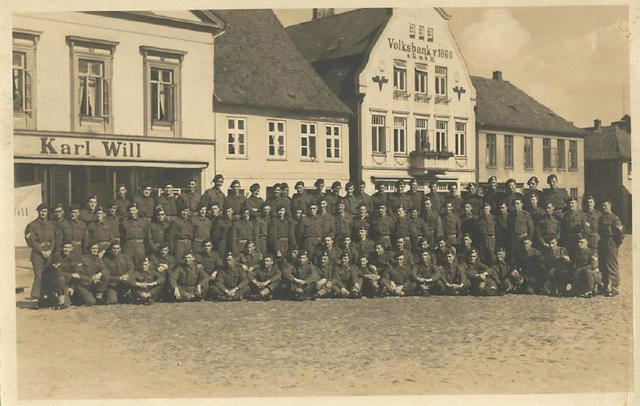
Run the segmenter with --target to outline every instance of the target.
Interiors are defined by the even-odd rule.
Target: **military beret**
[[[576,201],[577,201],[577,198],[573,196],[569,196],[566,200],[567,202]]]
[[[117,202],[116,200],[112,200],[110,203],[110,206],[108,207],[115,207],[117,206]]]
[[[378,208],[381,207],[386,207],[386,204],[384,202],[380,202],[377,206]]]
[[[317,208],[318,204],[316,203],[318,202],[312,201],[307,205],[308,208],[315,207]]]
[[[346,205],[346,200],[343,198],[341,198],[337,200],[337,204],[340,205]]]
[[[138,207],[136,203],[134,202],[130,203],[127,207],[127,209],[130,209],[135,207],[136,208]]]
[[[512,183],[516,183],[516,180],[512,178],[509,178],[506,182],[506,184]]]
[[[100,211],[104,212],[105,211],[103,207],[101,206],[97,206],[95,210],[96,212]]]
[[[482,206],[483,208],[488,206],[491,207],[491,206],[490,202],[486,201],[485,200],[482,204]]]
[[[150,183],[146,183],[142,185],[142,189],[152,188],[152,185]]]
[[[170,246],[168,242],[161,242],[159,245],[159,250],[163,250],[165,248],[170,248]]]
[[[403,185],[405,184],[404,180],[400,179],[396,181],[396,185],[399,186]]]
[[[469,182],[466,187],[468,189],[470,189],[471,186],[475,187],[476,186],[475,182]]]
[[[496,252],[506,252],[505,248],[501,246],[498,246],[495,251]]]
[[[202,208],[207,208],[207,206],[206,202],[200,202],[197,207],[198,211],[199,210]]]
[[[195,177],[191,177],[193,178],[189,178],[187,183],[191,183],[192,182],[197,183],[197,178]]]
[[[331,188],[341,187],[342,186],[340,181],[334,181],[331,186]]]
[[[447,189],[451,191],[455,186],[457,189],[457,184],[453,183],[454,184],[449,184],[447,187]]]
[[[185,251],[183,254],[183,258],[189,255],[193,255],[193,252],[189,250]]]
[[[260,185],[258,183],[254,183],[250,186],[249,190],[252,192],[256,191],[254,190],[258,190],[260,189]]]
[[[303,181],[298,181],[295,183],[295,187],[296,189],[299,185],[300,186],[304,187],[305,185]]]
[[[229,210],[232,210],[233,212],[233,207],[230,203],[226,203],[225,205],[224,203],[223,211],[225,212]]]
[[[91,241],[87,244],[87,248],[91,248],[91,247],[99,245],[99,241]]]
[[[59,202],[57,203],[52,207],[54,211],[55,210],[59,208],[64,210],[64,207],[62,203]]]
[[[286,211],[287,207],[283,204],[279,204],[275,207],[275,211],[280,211],[281,209],[285,209]]]
[[[469,250],[469,254],[475,253],[478,254],[478,250],[476,248],[472,248]]]
[[[111,241],[109,245],[109,248],[112,248],[117,245],[120,246],[121,246],[121,242],[119,240],[115,239]]]
[[[265,201],[265,202],[261,204],[260,208],[268,207],[272,207],[272,205],[270,201]]]
[[[274,255],[272,253],[268,252],[266,253],[264,253],[263,256],[262,260],[264,261],[266,258],[270,258],[273,259],[274,257]]]
[[[365,181],[364,180],[360,180],[359,185],[362,185],[360,186],[365,185],[366,185]]]
[[[117,187],[117,189],[119,189],[123,187],[126,189],[126,185],[124,183],[120,183]]]
[[[552,182],[550,181],[554,179],[557,181],[558,179],[556,175],[555,174],[552,174],[548,175],[547,179],[547,183],[548,183]]]
[[[366,209],[367,205],[363,202],[359,203],[356,207],[358,209],[362,208],[360,207],[365,207]]]
[[[216,174],[213,179],[212,181],[214,182],[220,179],[224,179],[224,176],[221,174]]]
[[[225,251],[224,257],[226,258],[230,256],[234,257],[233,256],[233,252],[231,251]]]
[[[165,183],[165,187],[169,186],[173,186],[173,182],[169,181],[168,181],[166,182]]]
[[[325,183],[324,179],[320,178],[319,178],[314,182],[314,186],[317,187],[323,186]]]
[[[539,181],[537,177],[535,176],[533,176],[528,179],[527,184],[531,184],[529,183],[534,182],[537,184],[539,183]]]
[[[97,201],[97,196],[95,195],[91,195],[87,197],[87,201],[91,199],[96,199]]]
[[[64,245],[73,245],[73,243],[71,239],[67,238],[63,239],[61,244]]]
[[[206,244],[211,243],[212,245],[212,240],[208,238],[206,238],[202,241],[201,245],[203,248]]]
[[[471,237],[470,233],[463,233],[461,237],[463,238],[467,237],[471,238]]]
[[[71,211],[75,210],[79,210],[80,208],[81,207],[77,204],[72,204],[70,205],[70,209]]]
[[[300,250],[298,256],[299,254],[299,257],[304,255],[307,256],[308,256],[308,252],[307,251],[303,249],[304,250]]]
[[[323,202],[327,202],[327,200],[325,196],[321,196],[315,201],[319,204]]]
[[[39,211],[45,209],[49,209],[48,205],[44,203],[40,203],[37,207],[36,210]]]
[[[231,186],[232,187],[236,185],[240,185],[240,181],[236,179],[234,179],[231,183],[230,187]]]
[[[154,207],[154,211],[156,215],[157,214],[160,212],[165,212],[165,211],[162,205],[158,205]]]
[[[604,197],[603,199],[602,197],[601,204],[607,203],[611,204],[612,203],[611,198],[608,197]]]
[[[401,209],[403,210],[407,209],[406,208],[404,204],[400,204],[396,209],[397,210]]]
[[[281,189],[288,189],[288,184],[285,182],[281,182],[280,185]]]
[[[490,176],[487,181],[487,183],[491,183],[493,181],[497,181],[497,177],[495,176]]]
[[[355,187],[353,183],[353,182],[350,181],[346,183],[345,188],[346,189],[348,189],[352,187]]]

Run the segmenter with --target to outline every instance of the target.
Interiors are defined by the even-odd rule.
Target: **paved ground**
[[[91,398],[338,395],[382,395],[405,394],[612,392],[631,391],[632,361],[631,235],[627,238],[620,252],[623,285],[620,297],[586,299],[512,295],[498,298],[448,297],[345,300],[320,300],[313,302],[268,302],[157,304],[150,306],[120,305],[70,309],[63,311],[20,309],[20,293],[17,314],[18,389],[19,399],[68,398]],[[17,252],[17,286],[29,286],[31,279],[24,251]]]

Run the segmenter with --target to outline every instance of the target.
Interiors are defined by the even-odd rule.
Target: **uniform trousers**
[[[601,239],[598,246],[598,258],[600,271],[602,275],[603,281],[606,284],[611,283],[612,286],[617,288],[619,285],[618,260],[618,247],[613,238],[606,237]]]
[[[31,260],[33,267],[34,274],[34,278],[31,290],[31,299],[39,299],[41,295],[42,281],[42,275],[49,263],[49,259],[46,259],[36,252],[31,252]]]

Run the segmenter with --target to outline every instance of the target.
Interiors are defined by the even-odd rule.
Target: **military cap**
[[[127,188],[125,184],[124,183],[120,183],[117,187],[116,189],[119,189],[123,187],[126,189]]]
[[[469,254],[475,253],[477,254],[479,253],[477,249],[476,248],[472,248],[469,250]]]
[[[268,252],[266,253],[264,253],[263,256],[262,260],[264,261],[266,258],[270,258],[273,259],[274,257],[274,255],[272,253]]]
[[[278,204],[275,208],[275,210],[276,212],[282,210],[280,209],[285,209],[286,211],[287,207],[283,204]]]
[[[204,247],[207,243],[211,243],[213,246],[213,243],[211,239],[207,238],[206,238],[202,241],[201,246]]]
[[[307,251],[303,249],[304,250],[300,250],[298,254],[299,257],[303,255],[308,256],[308,252]]]
[[[154,207],[154,211],[156,215],[157,214],[160,212],[165,212],[164,207],[162,205],[158,205]]]
[[[547,181],[548,185],[551,181],[551,180],[555,179],[557,181],[558,179],[556,175],[554,174],[550,174],[549,176],[548,174]]]
[[[342,186],[340,181],[334,181],[331,186],[331,188],[340,187]]]
[[[212,181],[213,182],[217,181],[219,179],[224,179],[224,177],[221,173],[215,175]]]
[[[491,203],[487,201],[483,201],[482,206],[483,208],[488,206],[491,207]]]
[[[231,186],[232,187],[236,185],[240,185],[240,181],[238,179],[234,179],[231,183],[230,187]]]
[[[61,245],[73,245],[73,244],[72,240],[68,238],[64,238],[62,241]]]
[[[281,182],[280,185],[281,189],[288,189],[288,184],[285,182]]]
[[[197,208],[199,211],[202,208],[207,208],[207,206],[206,202],[199,202]]]
[[[377,206],[378,207],[386,207],[386,204],[384,202],[380,202]]]
[[[577,201],[577,198],[573,196],[569,196],[566,200],[567,204],[568,203],[572,201]]]
[[[70,205],[70,209],[71,211],[75,210],[79,210],[80,208],[81,207],[77,204],[72,204]]]
[[[58,209],[59,208],[64,210],[64,207],[62,203],[59,202],[55,204],[52,208],[54,210]]]
[[[48,205],[44,203],[40,203],[37,207],[36,210],[39,211],[45,209],[49,209]]]
[[[516,183],[516,180],[512,178],[509,178],[505,183],[507,184],[512,183]]]
[[[487,181],[487,183],[491,183],[492,181],[496,181],[497,183],[497,177],[495,176],[490,176]]]
[[[183,253],[183,258],[189,255],[193,255],[193,252],[190,250],[188,250]]]
[[[152,185],[149,183],[145,183],[142,185],[142,189],[152,188]]]
[[[87,201],[89,201],[91,199],[96,199],[97,201],[97,196],[95,195],[91,195],[87,197]]]
[[[109,205],[110,209],[112,207],[117,207],[117,201],[115,200],[111,200]]]
[[[254,192],[256,190],[260,189],[260,185],[258,183],[254,183],[250,186],[249,190],[252,192]]]
[[[303,181],[298,181],[295,183],[295,187],[296,189],[299,185],[300,186],[304,187],[305,185]]]
[[[607,203],[611,204],[612,202],[610,197],[603,197],[601,201],[601,204]]]
[[[345,188],[345,189],[349,189],[351,187],[355,187],[353,182],[350,181],[346,183]]]
[[[324,202],[328,202],[327,201],[325,196],[321,196],[315,201],[319,204],[324,201]]]
[[[396,209],[397,210],[401,209],[406,210],[406,206],[405,205],[401,203]]]
[[[396,181],[396,185],[399,186],[401,186],[405,184],[405,183],[403,179],[399,179]]]
[[[496,252],[506,252],[505,248],[501,246],[498,246],[495,251]]]
[[[318,207],[318,203],[316,201],[312,201],[308,203],[307,207],[310,208],[314,206],[317,208]]]
[[[226,258],[230,256],[234,257],[233,256],[233,252],[231,251],[225,251],[224,256]]]
[[[476,186],[475,182],[469,182],[466,187],[468,191],[468,188],[469,190],[471,186],[475,187]]]
[[[337,200],[337,204],[340,205],[338,204],[346,205],[346,200],[343,198],[341,198]]]
[[[532,181],[536,183],[537,185],[539,182],[539,181],[537,177],[535,176],[533,176],[528,179],[527,184],[530,184]]]
[[[590,194],[588,194],[584,196],[583,199],[585,202],[589,200],[594,200],[595,202],[595,198],[594,195]]]
[[[189,178],[187,183],[191,183],[192,182],[197,183],[197,179],[196,177],[193,177]]]
[[[99,242],[97,241],[91,241],[87,244],[87,248],[91,248],[91,247],[99,245]]]
[[[471,237],[470,233],[463,233],[461,237],[463,238],[467,237],[471,238]]]
[[[363,202],[361,202],[355,207],[358,209],[362,208],[360,207],[365,207],[366,209],[367,205]]]
[[[127,207],[127,211],[128,210],[134,207],[136,208],[138,207],[136,203],[135,202],[131,202]]]
[[[168,242],[161,242],[159,245],[159,249],[160,251],[165,248],[170,248],[170,246]]]
[[[95,210],[96,212],[100,211],[104,212],[105,211],[103,207],[101,206],[97,206]]]
[[[317,187],[323,186],[325,182],[324,179],[320,178],[319,178],[314,182],[314,186]]]
[[[110,249],[117,245],[120,246],[122,245],[120,241],[116,239],[115,239],[110,242],[109,247]]]

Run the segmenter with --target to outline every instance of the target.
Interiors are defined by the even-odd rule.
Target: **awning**
[[[122,167],[145,167],[199,169],[208,167],[208,163],[202,162],[176,162],[154,161],[115,160],[94,160],[80,159],[76,160],[70,159],[36,158],[16,157],[13,163],[27,164],[50,165],[64,165],[87,166],[99,166]]]

